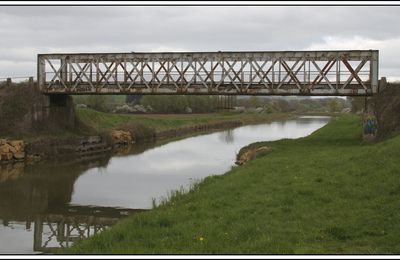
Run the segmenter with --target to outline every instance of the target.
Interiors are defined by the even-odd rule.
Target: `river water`
[[[113,225],[120,219],[128,215],[151,209],[153,204],[168,196],[171,191],[179,189],[188,189],[193,183],[211,175],[223,174],[234,166],[235,158],[240,148],[254,142],[287,138],[298,138],[308,135],[327,123],[330,118],[309,116],[296,119],[255,125],[244,126],[229,130],[200,135],[162,144],[161,143],[138,145],[119,154],[82,159],[75,162],[52,161],[29,165],[20,164],[0,166],[0,254],[28,254],[44,252],[51,252],[54,248],[67,247],[77,240],[86,238]]]

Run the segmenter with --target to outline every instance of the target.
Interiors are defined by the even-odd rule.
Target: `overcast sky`
[[[62,52],[114,52],[189,51],[261,51],[343,49],[378,49],[380,53],[380,77],[385,76],[391,79],[400,79],[400,7],[297,7],[274,7],[270,6],[236,7],[172,7],[64,7],[12,7],[0,6],[0,77],[36,76],[36,57],[37,53]]]

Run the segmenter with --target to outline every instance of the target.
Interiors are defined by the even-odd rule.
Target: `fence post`
[[[33,87],[33,77],[29,77],[29,80],[28,81],[29,87]]]
[[[11,78],[7,78],[6,84],[7,86],[11,86],[12,82]]]

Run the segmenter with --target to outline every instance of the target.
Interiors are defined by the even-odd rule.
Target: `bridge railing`
[[[299,51],[277,52],[215,52],[171,53],[105,53],[63,54],[38,54],[38,81],[41,91],[48,94],[195,94],[218,95],[372,95],[378,91],[378,50],[352,50],[350,51]]]

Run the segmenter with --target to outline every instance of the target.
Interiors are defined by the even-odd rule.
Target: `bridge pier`
[[[377,132],[378,126],[377,120],[372,102],[371,98],[365,97],[364,103],[363,122],[363,139],[366,141],[371,141],[375,140]]]
[[[43,127],[50,128],[61,128],[70,130],[76,128],[76,120],[73,102],[72,97],[68,95],[60,94],[62,95],[42,95],[40,101],[34,104],[32,109],[31,118],[32,126],[37,129],[42,129]]]
[[[76,121],[73,101],[71,96],[62,94],[63,95],[50,95],[46,97],[48,100],[48,105],[46,108],[48,111],[48,122],[52,125],[56,125],[57,127],[61,127],[67,129],[74,129],[76,125]]]
[[[363,122],[363,139],[366,141],[372,141],[376,139],[378,132],[379,125],[378,122],[383,120],[379,120],[381,116],[379,112],[381,106],[376,102],[379,98],[379,93],[374,97],[369,97],[365,96],[364,99]],[[386,89],[388,85],[386,77],[382,77],[378,82],[378,92],[382,92]],[[390,103],[388,99],[386,103]]]

